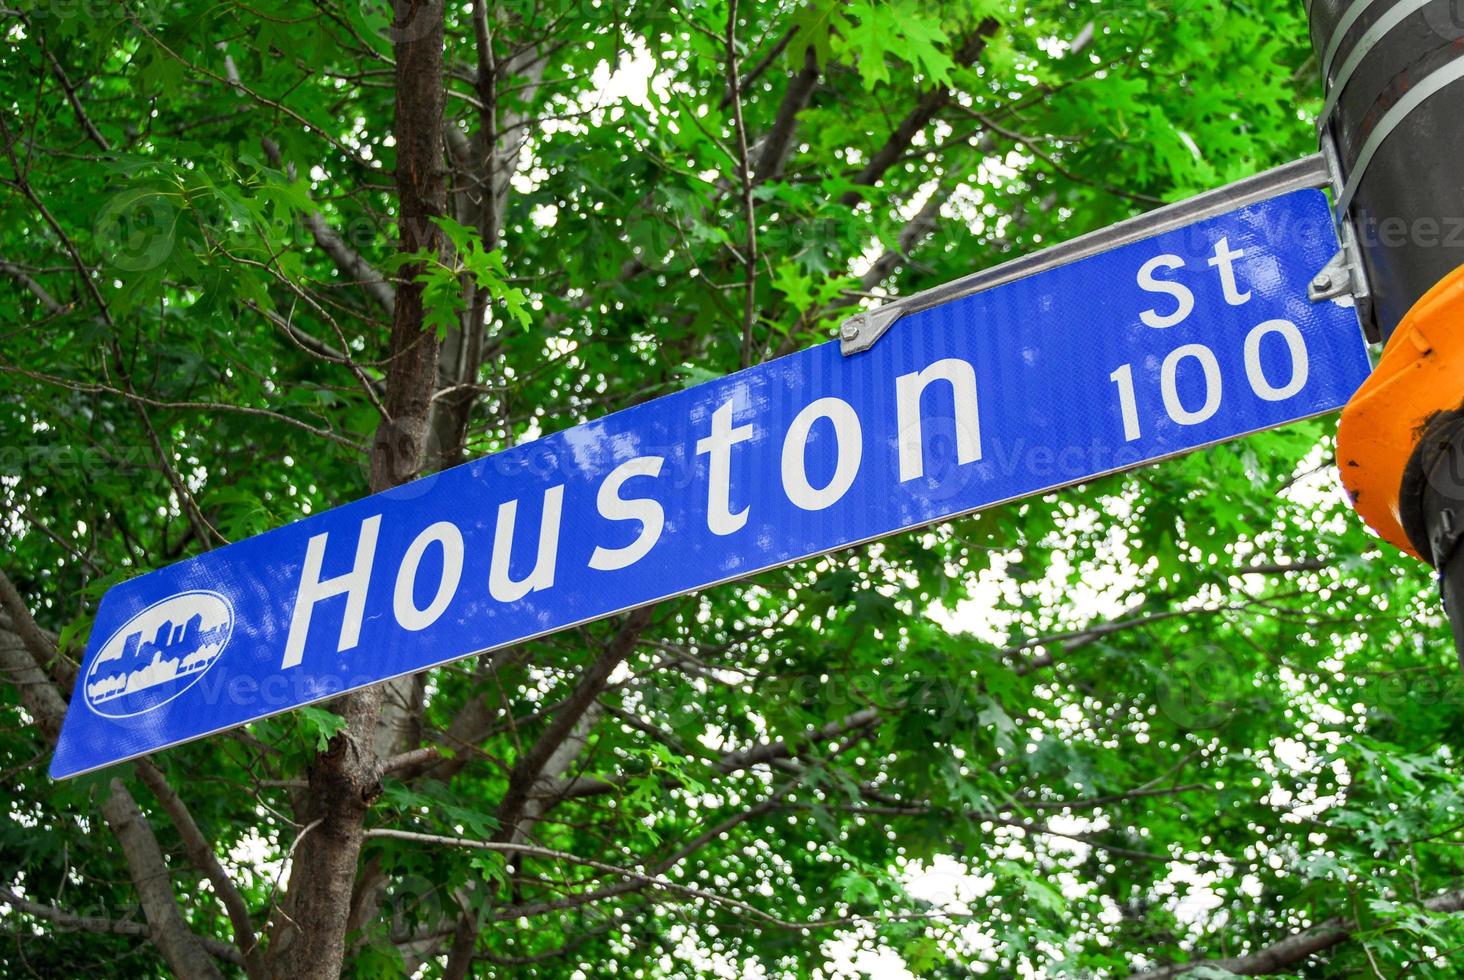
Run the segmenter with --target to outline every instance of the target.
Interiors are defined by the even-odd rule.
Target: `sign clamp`
[[[1327,81],[1329,90],[1317,124],[1319,135],[1329,124],[1346,87],[1370,52],[1409,17],[1427,5],[1432,0],[1404,0],[1382,14],[1355,43],[1334,77],[1332,73],[1345,36],[1375,0],[1355,0],[1334,31],[1322,67],[1322,78]]]
[[[1349,212],[1334,209],[1334,215],[1341,247],[1328,263],[1313,279],[1309,286],[1308,297],[1311,302],[1316,303],[1348,296],[1353,299],[1366,336],[1370,343],[1377,343],[1381,339],[1371,310],[1371,290],[1368,282],[1354,225]],[[1320,153],[1330,175],[1330,185],[1334,201],[1340,201],[1344,190],[1339,154],[1330,127],[1324,127],[1320,134]]]
[[[1377,123],[1358,153],[1356,163],[1338,203],[1338,208],[1347,208],[1356,194],[1363,178],[1384,141],[1426,101],[1452,84],[1464,78],[1464,58],[1436,70],[1415,84]]]
[[[1126,245],[1297,190],[1335,187],[1337,181],[1322,152],[1317,153],[1231,184],[1149,212],[1064,242],[851,316],[842,321],[838,332],[841,354],[849,356],[869,351],[900,318]]]

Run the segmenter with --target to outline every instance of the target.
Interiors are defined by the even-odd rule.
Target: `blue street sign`
[[[1340,408],[1364,379],[1370,366],[1355,312],[1333,301],[1309,302],[1306,287],[1339,248],[1323,194],[1304,189],[904,317],[869,351],[845,358],[835,341],[677,393],[343,506],[116,585],[102,600],[51,769],[52,777],[70,776],[385,680],[799,560]]]

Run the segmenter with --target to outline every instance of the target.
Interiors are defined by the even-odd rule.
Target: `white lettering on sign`
[[[337,653],[353,648],[358,644],[381,518],[378,514],[363,520],[358,538],[354,563],[350,572],[325,581],[320,578],[329,534],[315,535],[309,539],[300,585],[297,592],[284,654],[281,666],[287,668],[300,665],[315,603],[345,593],[347,600],[337,646]]]
[[[1207,261],[1210,266],[1218,269],[1220,275],[1223,293],[1227,304],[1234,306],[1243,305],[1251,299],[1251,292],[1247,290],[1243,292],[1239,289],[1236,278],[1234,263],[1246,254],[1243,250],[1231,251],[1227,238],[1221,237],[1217,243],[1214,256]]]
[[[856,478],[862,458],[862,430],[855,410],[846,401],[831,397],[817,400],[806,407],[795,417],[785,437],[781,460],[781,472],[784,489],[790,501],[803,510],[816,511],[828,508],[842,498]],[[820,489],[812,488],[806,473],[806,450],[813,424],[821,418],[832,422],[837,445],[835,472],[827,485]]]
[[[843,499],[858,479],[865,449],[863,425],[856,409],[844,399],[824,396],[801,408],[783,435],[779,476],[786,499],[805,512],[825,511]],[[1216,418],[1227,396],[1226,380],[1214,348],[1200,342],[1181,344],[1147,366],[1148,391],[1140,386],[1134,364],[1122,364],[1108,376],[1116,387],[1123,440],[1131,443],[1144,437],[1146,405],[1176,426],[1197,426]],[[927,423],[920,410],[932,387],[942,406],[947,395],[954,424],[956,465],[980,462],[983,452],[976,370],[966,359],[945,358],[894,378],[895,441],[900,484],[925,476]],[[301,663],[315,604],[342,594],[347,596],[337,647],[338,653],[358,645],[381,519],[379,515],[363,520],[351,571],[329,579],[320,578],[329,536],[322,534],[309,539],[282,664],[286,669]],[[466,551],[462,530],[443,520],[421,531],[407,548],[394,577],[393,609],[398,625],[413,632],[426,629],[442,617],[459,592]],[[667,529],[665,506],[642,486],[638,493],[626,487],[632,480],[660,478],[666,457],[646,454],[619,464],[600,482],[595,495],[595,511],[607,522],[638,522],[639,530],[632,542],[616,548],[597,543],[588,559],[589,568],[609,572],[629,568],[650,555]],[[514,603],[555,583],[565,485],[544,490],[532,568],[520,579],[510,573],[519,505],[516,499],[499,504],[492,542],[487,592],[496,602]],[[1273,403],[1298,395],[1310,377],[1309,354],[1301,330],[1288,319],[1270,319],[1253,328],[1244,338],[1241,362],[1251,394]],[[727,399],[710,414],[710,433],[694,441],[695,454],[706,457],[706,525],[715,536],[734,535],[748,524],[752,505],[731,500],[733,448],[757,438],[752,423],[735,424],[735,399]],[[1175,278],[1157,278],[1159,270],[1183,275],[1186,263],[1177,255],[1163,254],[1144,262],[1136,278],[1143,291],[1171,296],[1175,308],[1163,313],[1156,307],[1139,312],[1139,321],[1156,330],[1178,326],[1194,313],[1199,300],[1194,289]],[[1242,307],[1254,297],[1239,275],[1245,252],[1221,238],[1205,261],[1219,285],[1216,302]],[[833,462],[833,472],[822,487],[814,487],[806,467],[820,422],[833,449],[819,454]],[[431,546],[441,548],[443,564],[426,608],[416,606],[419,569]],[[1289,373],[1268,377],[1262,363],[1262,345],[1273,336],[1287,348]]]
[[[1263,322],[1248,332],[1243,345],[1243,363],[1251,391],[1258,399],[1274,402],[1292,398],[1304,389],[1309,378],[1310,361],[1304,338],[1299,328],[1290,320],[1274,319]],[[1170,421],[1183,426],[1201,425],[1219,413],[1224,395],[1224,381],[1215,351],[1203,344],[1190,342],[1175,349],[1163,359],[1159,374],[1160,399]],[[1194,292],[1177,282],[1154,279],[1156,269],[1182,269],[1185,263],[1178,256],[1165,254],[1150,260],[1138,269],[1137,282],[1143,290],[1173,295],[1180,304],[1173,314],[1161,315],[1152,309],[1139,313],[1140,321],[1151,327],[1163,329],[1181,324],[1195,308]],[[1224,236],[1217,241],[1213,254],[1206,263],[1218,272],[1222,297],[1229,306],[1243,306],[1252,299],[1252,290],[1241,288],[1235,263],[1246,255],[1245,251],[1232,249]],[[1132,443],[1142,437],[1143,431],[1133,364],[1123,364],[1109,375],[1117,388],[1119,413],[1125,440]],[[1287,382],[1279,387],[1269,382],[1261,363],[1261,342],[1274,333],[1286,343],[1291,365]],[[1197,407],[1189,408],[1180,393],[1180,372],[1196,372],[1201,381],[1202,400]]]
[[[864,429],[855,407],[840,398],[826,397],[815,400],[798,412],[784,435],[779,476],[788,501],[811,513],[831,508],[845,496],[858,477],[864,454]],[[921,401],[933,384],[950,393],[958,466],[983,459],[976,373],[968,361],[950,357],[894,379],[899,477],[902,484],[925,475],[925,446]],[[442,520],[421,531],[409,545],[397,569],[392,590],[393,614],[401,628],[420,632],[440,620],[458,594],[467,551],[461,528]],[[353,568],[347,573],[324,581],[320,578],[328,534],[310,538],[281,667],[288,668],[301,664],[316,603],[345,593],[348,597],[337,652],[355,647],[359,641],[381,520],[379,514],[363,521]],[[632,543],[616,548],[595,545],[587,566],[603,572],[630,568],[651,553],[667,528],[664,505],[652,496],[626,494],[626,483],[637,478],[656,479],[662,474],[664,456],[640,456],[619,465],[602,480],[595,497],[596,510],[607,522],[638,521],[641,528]],[[497,602],[511,603],[554,585],[559,550],[565,486],[556,484],[544,492],[533,567],[525,577],[514,579],[510,569],[519,505],[516,499],[499,504],[491,547],[488,592]],[[732,449],[756,437],[753,424],[734,425],[734,400],[727,400],[711,413],[711,432],[695,442],[696,455],[707,456],[707,526],[715,535],[732,535],[748,524],[750,504],[734,511],[731,496]],[[833,474],[822,488],[811,485],[806,460],[816,423],[828,422],[835,449]],[[442,550],[442,566],[432,597],[423,609],[415,604],[420,567],[433,544]]]
[[[731,449],[735,445],[753,438],[754,430],[751,425],[732,427],[734,404],[730,399],[713,413],[713,426],[711,435],[698,441],[696,445],[697,455],[710,455],[709,464],[707,522],[709,530],[718,535],[725,536],[740,530],[747,522],[749,509],[745,507],[736,514],[730,510],[731,462]]]
[[[973,366],[967,361],[952,358],[936,362],[921,371],[900,376],[896,380],[897,420],[899,428],[899,478],[902,483],[924,476],[924,447],[920,408],[921,397],[929,385],[938,380],[947,382],[950,386],[953,399],[957,446],[957,462],[961,465],[982,460],[976,376]]]
[[[464,544],[460,530],[452,522],[441,521],[427,527],[409,546],[397,575],[393,597],[394,614],[399,624],[407,630],[419,631],[428,627],[440,617],[456,594],[463,568]],[[443,564],[442,573],[434,596],[425,609],[416,609],[414,598],[414,590],[420,563],[428,547],[435,543],[441,547]]]
[[[1222,383],[1219,365],[1213,351],[1201,344],[1188,344],[1175,349],[1164,359],[1161,371],[1161,393],[1166,410],[1171,419],[1182,425],[1193,425],[1200,424],[1212,418],[1219,409],[1222,395]],[[1188,359],[1192,359],[1199,365],[1204,381],[1204,400],[1198,409],[1190,410],[1185,407],[1178,391],[1178,374],[1180,367]]]
[[[1158,329],[1164,329],[1183,323],[1194,309],[1195,299],[1193,292],[1179,282],[1155,279],[1154,273],[1159,269],[1178,269],[1184,267],[1184,260],[1176,255],[1165,254],[1156,257],[1143,265],[1138,272],[1137,280],[1139,287],[1145,291],[1170,295],[1177,301],[1177,308],[1169,314],[1161,316],[1155,308],[1142,312],[1139,317],[1146,325]]]
[[[1123,364],[1111,374],[1110,378],[1119,388],[1121,419],[1125,441],[1130,442],[1138,440],[1142,434],[1133,379],[1132,364]]]
[[[1259,397],[1268,401],[1280,401],[1295,396],[1304,388],[1309,378],[1309,359],[1304,339],[1295,324],[1282,318],[1263,322],[1249,333],[1244,344],[1244,360],[1247,376],[1252,388]],[[1260,343],[1270,333],[1279,334],[1286,342],[1291,361],[1291,379],[1283,386],[1278,388],[1271,385],[1264,374],[1260,361]]]
[[[544,494],[535,564],[530,574],[521,580],[514,580],[510,573],[510,562],[518,504],[516,499],[500,504],[493,543],[490,570],[489,591],[493,598],[501,602],[517,601],[532,592],[550,588],[554,582],[562,508],[564,485],[557,485],[547,489]]]
[[[629,545],[614,550],[596,546],[589,562],[591,568],[608,571],[629,567],[649,553],[659,539],[664,527],[664,509],[658,501],[648,498],[623,498],[619,492],[626,481],[635,477],[659,477],[664,461],[662,457],[640,457],[620,465],[606,477],[597,494],[597,509],[601,516],[611,521],[635,520],[641,522],[642,528],[636,540]]]

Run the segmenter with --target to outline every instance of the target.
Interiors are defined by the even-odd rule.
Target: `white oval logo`
[[[223,596],[211,591],[197,590],[178,594],[147,607],[116,631],[101,648],[84,681],[84,697],[92,710],[107,717],[122,718],[146,713],[166,704],[197,683],[222,652],[231,637],[234,618],[232,606]]]

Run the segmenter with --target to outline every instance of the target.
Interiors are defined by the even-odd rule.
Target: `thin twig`
[[[286,865],[290,863],[296,850],[307,834],[323,822],[323,818],[317,818],[303,828],[292,843],[278,869],[272,884],[264,921],[267,923],[277,909],[275,903],[278,887]],[[263,929],[249,950],[244,951],[246,955],[253,952],[263,934]],[[277,911],[289,918],[281,909]]]
[[[736,51],[737,0],[730,0],[725,33],[726,59],[726,72],[735,128],[738,172],[742,190],[742,203],[746,228],[743,255],[745,292],[742,324],[741,367],[746,368],[752,364],[752,336],[755,319],[757,247],[755,208],[753,198],[753,176],[749,163],[748,143],[741,102],[741,88]]]
[[[732,909],[770,925],[796,931],[809,931],[836,927],[870,919],[858,916],[803,922],[786,920],[742,901],[671,881],[660,875],[653,875],[561,851],[532,845],[478,840],[377,827],[364,833],[367,839],[394,839],[412,842],[518,854],[568,862],[625,878],[688,898]],[[881,922],[955,918],[944,912],[883,915],[872,919]]]

